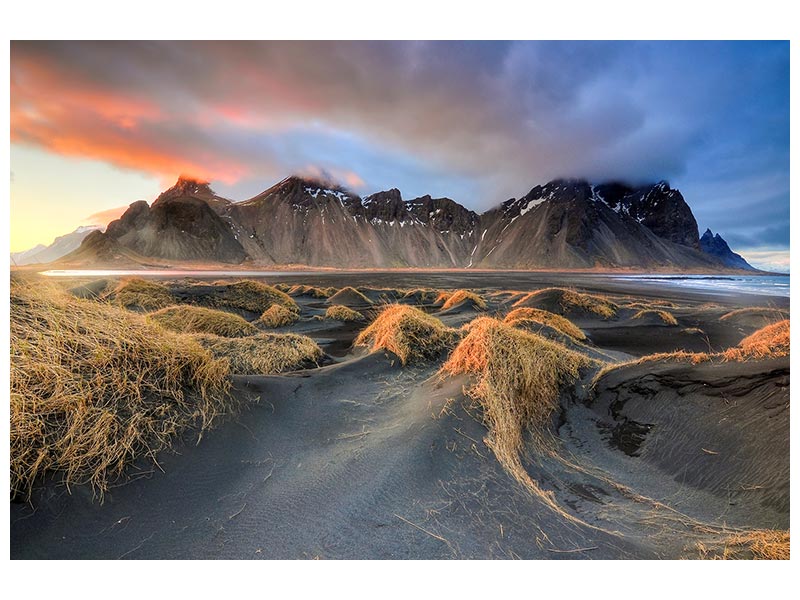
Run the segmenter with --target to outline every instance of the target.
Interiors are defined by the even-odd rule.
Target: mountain
[[[21,252],[11,253],[11,264],[18,266],[41,263],[48,263],[59,259],[77,249],[88,235],[92,232],[102,228],[98,226],[80,226],[72,232],[58,237],[48,246],[40,244],[33,248]]]
[[[700,246],[703,252],[716,257],[725,265],[731,268],[750,270],[756,270],[740,255],[732,251],[725,240],[721,237],[719,233],[715,235],[708,227],[700,240]]]
[[[619,182],[594,185],[582,180],[557,180],[531,189],[524,197],[511,199],[480,215],[447,198],[433,198],[428,195],[406,200],[396,188],[362,197],[340,186],[292,175],[246,201],[234,202],[216,195],[207,183],[182,177],[151,204],[134,202],[120,219],[109,224],[103,238],[91,241],[97,249],[103,247],[106,257],[125,251],[127,261],[135,256],[178,261],[199,261],[260,266],[295,264],[316,267],[363,268],[417,267],[422,268],[612,269],[617,268],[715,271],[738,267],[726,257],[701,245],[696,220],[682,195],[664,182],[635,188]],[[87,247],[79,260],[86,261],[92,252]]]
[[[231,202],[214,194],[207,183],[181,177],[174,186],[161,194],[150,207],[144,200],[132,203],[122,217],[107,226],[105,236],[140,255],[171,260],[220,262],[232,264],[241,263],[247,256],[231,227],[217,212],[227,209]]]

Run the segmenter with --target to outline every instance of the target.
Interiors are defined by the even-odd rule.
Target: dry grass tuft
[[[576,312],[582,312],[592,314],[605,319],[610,319],[616,315],[618,308],[616,304],[602,297],[578,292],[573,290],[558,288],[546,288],[529,293],[514,303],[513,307],[536,307],[537,303],[548,304],[553,304],[551,312],[558,310],[561,314]]]
[[[471,322],[466,328],[468,332],[455,349],[441,369],[441,373],[450,375],[467,374],[477,376],[477,381],[465,392],[481,404],[489,431],[488,443],[503,466],[519,481],[539,496],[551,507],[561,513],[551,493],[544,492],[525,470],[521,461],[525,431],[544,427],[558,406],[561,389],[579,379],[581,369],[599,365],[600,363],[535,334],[520,330],[489,317],[481,317]]]
[[[192,427],[206,429],[220,416],[237,408],[235,399],[228,394],[230,382],[228,362],[217,360],[196,343],[148,323],[144,317],[108,304],[74,298],[51,285],[11,281],[10,449],[12,497],[28,497],[36,481],[46,473],[60,473],[66,485],[88,483],[101,495],[132,461],[143,456],[154,457],[158,451],[169,446],[176,436]]]
[[[720,559],[724,560],[737,559],[778,560],[790,560],[790,532],[786,530],[779,530],[761,529],[738,533],[728,536],[718,544],[714,544],[710,547],[703,543],[697,543],[697,549],[702,559]]]
[[[518,327],[532,323],[538,323],[552,327],[576,340],[581,341],[586,340],[586,336],[583,331],[566,318],[544,310],[533,308],[522,307],[513,310],[507,314],[503,322],[509,325]]]
[[[436,302],[440,292],[437,290],[418,288],[406,292],[403,296],[403,300],[409,300],[421,304],[433,303]]]
[[[763,319],[764,324],[781,320],[786,318],[786,313],[779,309],[764,307],[752,307],[748,308],[744,308],[731,311],[721,316],[719,321],[735,320],[741,318],[753,319],[757,321]]]
[[[252,335],[258,333],[258,329],[253,325],[237,315],[218,310],[195,306],[185,305],[178,305],[165,308],[150,314],[147,318],[153,322],[165,328],[178,333],[208,333],[228,337],[240,337]]]
[[[641,319],[648,319],[659,320],[664,324],[670,326],[677,326],[678,322],[672,314],[664,310],[644,309],[646,310],[640,310],[631,318],[636,320]]]
[[[618,369],[656,362],[683,362],[695,365],[710,361],[717,355],[714,354],[689,352],[682,350],[671,352],[656,353],[644,356],[638,359],[628,361],[609,364],[605,365],[593,378],[591,386],[593,387],[605,376],[609,373]]]
[[[258,323],[268,328],[275,328],[287,326],[296,322],[300,316],[297,313],[290,310],[284,306],[279,304],[274,304],[258,318]]]
[[[453,343],[457,335],[455,331],[447,327],[438,319],[412,306],[395,304],[386,307],[369,326],[360,333],[355,342],[356,346],[370,346],[372,352],[381,349],[387,350],[397,355],[403,365],[411,362],[434,358]]]
[[[487,304],[483,298],[471,291],[462,289],[456,291],[447,297],[442,306],[442,310],[446,310],[462,303],[467,303],[479,310],[486,310]]]
[[[228,338],[206,334],[197,334],[190,336],[210,351],[216,358],[227,359],[234,374],[273,374],[317,366],[319,361],[323,356],[323,352],[310,337],[294,334],[260,333],[253,336],[241,338]]]
[[[790,354],[790,320],[782,320],[782,321],[769,325],[757,331],[740,342],[737,347],[728,349],[723,353],[725,360],[742,361],[742,360],[786,356]]]
[[[363,314],[348,307],[341,305],[332,305],[326,311],[324,317],[325,319],[334,320],[345,322],[361,322],[366,320]]]
[[[103,294],[100,298],[108,300],[115,304],[126,308],[147,311],[157,310],[175,304],[176,300],[165,286],[156,282],[135,278],[121,281],[114,289]]]
[[[224,308],[242,310],[257,314],[261,314],[275,304],[281,305],[294,312],[299,312],[299,307],[291,297],[276,288],[256,281],[244,280],[235,283],[220,285],[210,294],[196,297],[195,302],[218,308]]]
[[[436,297],[433,302],[434,305],[440,306],[445,304],[453,294],[452,292],[440,291]]]
[[[307,285],[298,284],[290,287],[284,291],[290,296],[294,297],[297,296],[308,296],[319,299],[324,299],[329,297],[336,293],[336,288],[330,287],[323,288]]]
[[[363,305],[371,305],[373,302],[357,289],[349,286],[347,286],[339,290],[328,298],[328,302],[332,304],[343,304],[348,305],[352,304]]]

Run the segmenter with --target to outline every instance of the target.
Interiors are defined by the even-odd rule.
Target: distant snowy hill
[[[48,246],[40,244],[33,248],[21,252],[11,253],[10,257],[12,265],[20,266],[39,263],[48,263],[59,259],[80,247],[81,244],[88,234],[94,231],[104,229],[98,226],[80,226],[72,232],[58,237]]]

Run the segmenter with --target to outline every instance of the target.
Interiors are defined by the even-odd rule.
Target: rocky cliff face
[[[731,268],[750,270],[755,270],[742,256],[732,251],[725,240],[721,237],[719,233],[715,234],[709,229],[708,228],[700,239],[700,246],[702,251],[717,258],[725,265]]]
[[[684,246],[700,250],[698,227],[692,211],[679,191],[671,189],[668,183],[663,181],[654,185],[632,188],[620,183],[614,183],[598,185],[593,188],[595,194],[616,212],[627,215],[639,222],[659,237]]]
[[[234,231],[214,210],[224,210],[231,202],[215,195],[206,183],[181,178],[174,186],[160,195],[150,207],[145,201],[134,202],[120,219],[110,223],[106,229],[105,235],[120,245],[141,255],[173,260],[221,262],[235,264],[241,263],[247,256]]]
[[[269,265],[294,264],[351,268],[425,267],[430,268],[632,268],[719,269],[733,266],[714,253],[701,251],[696,222],[682,195],[664,182],[636,188],[614,183],[593,186],[581,180],[558,180],[534,188],[522,198],[510,200],[480,215],[447,198],[420,197],[404,201],[399,190],[391,189],[362,198],[344,188],[293,175],[244,202],[232,202],[216,195],[206,183],[183,178],[149,206],[144,202],[133,203],[121,219],[110,224],[105,235],[120,246],[140,255],[169,259]]]

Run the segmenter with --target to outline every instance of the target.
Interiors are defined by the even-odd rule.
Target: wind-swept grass
[[[442,305],[442,310],[446,310],[460,304],[465,303],[479,310],[486,310],[487,304],[485,300],[477,294],[471,291],[460,289],[449,295]]]
[[[609,319],[615,316],[619,306],[607,299],[599,296],[582,293],[573,290],[558,288],[546,288],[529,293],[515,302],[513,308],[526,307],[540,308],[561,314],[580,313],[585,313],[605,319]]]
[[[758,529],[733,534],[716,543],[698,543],[697,548],[700,558],[705,559],[723,560],[740,559],[773,560],[790,560],[790,530]]]
[[[175,304],[176,300],[167,288],[159,283],[138,278],[122,280],[111,290],[104,293],[101,298],[109,300],[114,304],[130,309],[145,311],[153,311]]]
[[[672,314],[664,310],[648,309],[638,311],[632,318],[634,320],[642,320],[659,322],[659,321],[665,325],[672,326],[677,326],[678,322]]]
[[[248,311],[260,315],[274,304],[278,304],[294,312],[299,312],[299,307],[290,296],[274,287],[258,282],[250,280],[245,280],[229,284],[216,285],[211,293],[196,296],[194,302],[207,306]]]
[[[332,305],[326,311],[324,317],[325,319],[334,320],[345,322],[361,322],[366,320],[363,314],[348,307],[341,305]]]
[[[481,317],[465,326],[467,332],[440,370],[443,375],[469,374],[476,378],[473,384],[465,392],[480,403],[489,432],[488,443],[500,462],[512,476],[539,496],[554,509],[563,514],[551,494],[542,490],[523,467],[521,457],[524,446],[525,431],[534,431],[545,426],[559,405],[559,397],[563,388],[572,384],[579,378],[582,369],[597,366],[598,362],[538,335],[521,330],[489,317]]]
[[[522,307],[513,310],[506,315],[504,322],[509,325],[518,327],[527,325],[531,323],[536,323],[549,326],[579,341],[586,341],[586,336],[582,330],[576,326],[570,321],[564,317],[541,309]]]
[[[284,306],[279,304],[273,304],[270,308],[263,312],[257,322],[268,328],[275,328],[287,326],[296,322],[300,316],[297,313],[290,310]]]
[[[179,333],[208,333],[228,337],[240,337],[252,335],[258,333],[258,329],[253,325],[237,315],[218,310],[188,305],[178,305],[165,308],[148,315],[148,319],[167,329]]]
[[[260,333],[249,337],[229,338],[206,334],[197,334],[190,336],[212,353],[214,357],[228,360],[233,374],[273,374],[316,366],[324,354],[317,344],[309,337],[295,334]]]
[[[229,395],[229,363],[214,358],[198,344],[147,322],[144,317],[106,303],[74,298],[49,284],[11,281],[10,447],[12,497],[28,497],[35,483],[46,473],[59,473],[67,485],[89,483],[100,496],[131,462],[140,457],[153,457],[186,429],[207,429],[219,417],[238,408],[235,399]]]
[[[723,353],[726,360],[732,360],[739,361],[743,360],[787,356],[790,352],[790,320],[783,320],[767,326],[757,331],[740,342],[737,347],[728,349]]]
[[[319,299],[324,299],[329,297],[336,293],[336,288],[330,287],[322,288],[308,285],[296,284],[284,290],[290,297],[299,296],[307,296]]]
[[[372,351],[387,350],[398,356],[402,364],[434,358],[453,343],[457,336],[455,331],[447,327],[438,319],[414,307],[407,305],[394,304],[386,307],[367,328],[360,333],[355,342],[356,346],[369,346]]]
[[[332,305],[340,304],[341,305],[357,305],[362,306],[371,305],[372,301],[360,291],[352,287],[348,286],[339,290],[328,298],[327,302]]]

